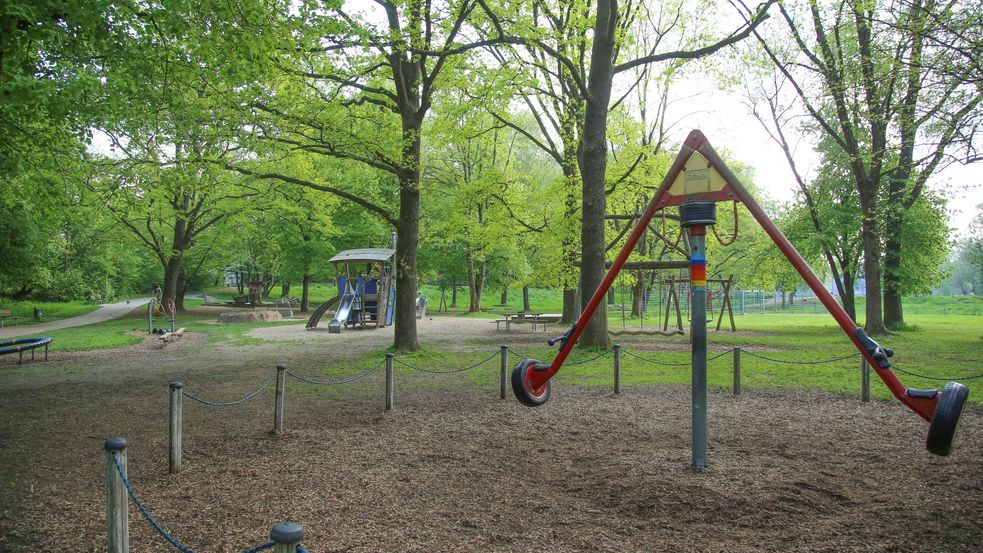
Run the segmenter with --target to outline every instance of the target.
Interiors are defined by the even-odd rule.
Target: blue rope
[[[576,366],[585,364],[606,356],[613,352],[613,350],[606,350],[599,354],[594,357],[584,360],[575,362],[566,362],[565,365],[570,366]]]
[[[733,348],[729,350],[727,350],[717,355],[708,358],[707,361],[712,361],[733,353],[734,349]]]
[[[798,361],[777,359],[753,353],[753,352],[742,350],[742,354],[761,359],[780,363],[802,365],[815,365],[835,362],[840,361],[861,355],[859,352],[831,359],[816,361]]]
[[[510,348],[508,348],[508,352],[517,356],[523,359],[527,359],[530,357],[526,355],[525,355]]]
[[[162,528],[160,524],[151,516],[143,504],[137,497],[131,485],[122,470],[119,460],[117,451],[112,453],[116,470],[120,477],[130,497],[146,520],[156,529],[158,533],[179,550],[183,553],[196,553],[182,544],[175,538]]]
[[[269,386],[275,377],[275,372],[268,380],[257,389],[244,397],[230,402],[213,402],[195,396],[187,392],[182,391],[182,395],[205,405],[216,407],[228,407],[238,405],[247,402],[263,391],[267,387]]]
[[[942,381],[963,381],[983,378],[983,374],[979,374],[971,376],[958,378],[934,377],[911,372],[900,368],[893,364],[890,369],[915,377],[929,380]]]
[[[123,472],[119,459],[118,453],[114,451],[112,455],[116,470],[130,497],[140,512],[149,523],[155,528],[157,532],[176,548],[183,553],[195,553],[195,551],[185,546],[165,530],[149,513],[144,505],[138,498],[127,477]],[[271,541],[244,551],[243,553],[256,553],[273,548],[274,542]]]
[[[688,361],[679,363],[663,362],[648,358],[643,357],[633,353],[630,351],[623,348],[622,351],[623,353],[642,361],[654,364],[662,365],[667,366],[690,366],[692,361]]]
[[[468,371],[477,368],[500,355],[500,351],[495,353],[481,361],[469,366],[461,368],[448,370],[437,370],[418,367],[414,366],[394,357],[394,361],[404,366],[418,371],[436,374],[447,374]]]
[[[286,370],[286,374],[296,379],[309,384],[318,385],[338,385],[353,382],[361,379],[365,377],[380,368],[384,361],[384,360],[378,363],[373,367],[362,373],[348,378],[334,381],[323,381],[307,378]]]
[[[301,546],[297,544],[296,548],[296,552],[299,553],[309,553],[308,551]]]

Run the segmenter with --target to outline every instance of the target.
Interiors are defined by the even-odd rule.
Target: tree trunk
[[[475,269],[473,252],[469,246],[466,252],[466,267],[469,291],[469,300],[468,313],[476,313],[480,311],[481,291],[478,280],[478,275]]]
[[[523,311],[528,312],[532,311],[530,304],[529,295],[529,286],[527,285],[522,287],[523,307]]]
[[[855,286],[855,276],[844,273],[842,277],[843,286],[839,294],[841,299],[842,305],[844,309],[855,323],[857,319],[856,315],[855,294],[854,290]]]
[[[508,297],[508,293],[507,295],[508,290],[507,286],[503,286],[500,300],[500,304],[504,306],[507,305]]]
[[[480,265],[480,269],[478,273],[477,289],[477,293],[478,309],[481,310],[481,305],[483,294],[484,288],[486,284],[487,278],[487,261],[483,260]]]
[[[618,23],[617,2],[610,0],[598,0],[590,66],[584,123],[584,130],[578,158],[583,187],[582,194],[582,226],[581,230],[582,258],[581,274],[582,278],[581,298],[585,306],[598,288],[605,274],[604,214],[606,209],[605,180],[607,156],[607,142],[606,137],[607,117],[613,80],[614,38]],[[612,344],[608,334],[606,310],[598,309],[587,324],[580,338],[580,346],[587,348],[595,347],[609,348]]]
[[[301,308],[301,312],[305,313],[309,312],[309,288],[311,277],[312,276],[308,274],[304,274],[302,281],[302,289]]]
[[[181,257],[177,255],[172,255],[164,267],[164,285],[162,289],[162,302],[166,304],[168,299],[175,301],[175,307],[177,303],[178,282],[181,272]]]
[[[457,284],[455,278],[452,282],[452,296],[450,308],[458,308],[457,301]]]
[[[560,324],[572,324],[579,317],[580,311],[578,301],[579,294],[577,288],[564,288],[562,292],[563,294],[563,309]]]
[[[901,328],[904,324],[901,288],[902,271],[901,266],[901,234],[904,221],[904,215],[901,205],[903,190],[896,182],[891,180],[888,212],[885,216],[884,227],[885,242],[884,247],[883,274],[883,294],[884,326],[889,329]]]
[[[882,318],[880,248],[876,224],[873,214],[867,215],[868,211],[864,210],[865,215],[862,220],[862,237],[864,256],[864,270],[866,289],[865,331],[871,336],[880,336],[888,334]]]
[[[189,280],[182,270],[177,279],[176,295],[174,299],[175,303],[175,309],[181,312],[185,312],[185,306],[184,302],[188,280]]]
[[[398,352],[413,352],[419,349],[416,320],[417,276],[417,254],[419,234],[420,203],[419,182],[419,164],[421,125],[404,125],[403,133],[404,141],[404,151],[403,156],[404,168],[401,172],[400,185],[400,202],[397,229],[398,237],[395,256],[396,306],[393,347]]]
[[[287,297],[289,298],[290,291],[290,287],[291,287],[289,282],[285,282],[281,284],[281,297]]]

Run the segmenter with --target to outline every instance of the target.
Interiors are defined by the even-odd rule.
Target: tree
[[[979,296],[983,296],[983,203],[976,206],[977,212],[968,229],[968,235],[962,240],[958,252],[958,261],[973,269],[966,277],[967,286],[960,288],[967,288]],[[964,293],[968,290],[961,290],[960,293]]]
[[[425,153],[430,161],[424,179],[428,184],[426,237],[435,243],[446,246],[459,243],[464,250],[466,277],[470,292],[468,312],[481,311],[481,297],[486,284],[492,279],[506,286],[513,280],[529,273],[527,257],[520,246],[521,234],[542,230],[524,221],[530,198],[538,194],[526,194],[527,190],[537,190],[536,184],[525,182],[514,168],[514,150],[517,133],[499,123],[480,108],[456,101],[448,95],[438,106],[437,116],[429,133],[432,141]]]
[[[583,296],[585,303],[601,283],[605,270],[605,253],[604,227],[607,150],[607,114],[615,75],[639,66],[671,60],[702,58],[746,38],[765,17],[766,10],[773,2],[769,0],[750,15],[749,23],[727,37],[697,48],[673,51],[653,52],[616,64],[622,43],[630,27],[625,24],[632,21],[634,6],[629,2],[624,13],[619,8],[617,0],[597,0],[596,14],[588,80],[584,85],[585,105],[584,131],[578,154],[578,161],[583,181],[582,202],[582,231],[581,236],[583,252],[582,278]],[[581,343],[586,347],[606,347],[610,345],[606,319],[603,315],[592,319],[581,335]]]
[[[378,0],[383,23],[377,25],[368,14],[350,13],[340,5],[311,2],[292,9],[284,3],[269,20],[257,22],[254,32],[269,24],[281,29],[279,37],[293,40],[289,47],[276,47],[269,53],[279,72],[258,87],[248,87],[246,105],[262,120],[257,124],[253,116],[242,125],[243,131],[256,127],[255,138],[275,145],[281,155],[299,151],[351,160],[384,174],[395,188],[396,202],[368,200],[347,186],[335,186],[281,172],[244,169],[238,160],[229,166],[260,178],[277,179],[335,194],[357,204],[394,227],[398,235],[395,268],[397,302],[394,347],[399,351],[418,350],[415,313],[420,211],[421,146],[425,120],[446,72],[465,69],[459,57],[485,43],[469,41],[468,28],[483,10],[483,1],[465,0],[437,5],[419,0],[402,3]]]
[[[823,133],[844,152],[858,193],[861,211],[865,274],[867,282],[866,331],[873,335],[887,333],[886,325],[903,323],[900,299],[900,238],[905,216],[921,194],[929,177],[962,149],[962,162],[976,159],[973,138],[980,116],[977,108],[983,93],[974,79],[980,63],[970,53],[980,51],[980,32],[971,8],[960,4],[916,1],[907,3],[843,2],[827,7],[810,0],[800,13],[792,6],[779,3],[784,30],[791,34],[793,45],[756,35],[775,67],[793,86],[806,111]],[[885,282],[885,300],[889,305],[882,318],[881,281]],[[882,271],[881,253],[885,264],[890,270]]]
[[[747,87],[752,112],[774,141],[781,147],[797,185],[797,197],[800,215],[806,217],[811,227],[811,233],[798,225],[801,248],[821,255],[830,271],[844,309],[853,320],[857,321],[854,285],[857,277],[862,246],[859,235],[861,217],[855,183],[850,172],[850,164],[843,152],[830,138],[820,139],[817,149],[822,159],[817,175],[810,183],[796,162],[788,128],[798,118],[791,105],[782,102],[783,81],[779,79],[762,79],[758,85]],[[811,134],[817,131],[807,125],[801,125],[803,131]]]

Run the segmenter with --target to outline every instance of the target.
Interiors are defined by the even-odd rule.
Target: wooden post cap
[[[127,444],[127,440],[122,437],[115,437],[106,439],[104,446],[106,450],[122,450],[126,448]]]
[[[285,544],[293,544],[302,541],[304,537],[304,532],[303,528],[300,524],[291,522],[277,524],[272,528],[271,535],[271,539],[274,543]]]
[[[170,389],[175,390],[183,388],[183,383],[179,381],[174,381],[170,382]]]
[[[275,368],[279,371],[283,371],[287,369],[287,368],[286,364],[282,363],[278,363]]]

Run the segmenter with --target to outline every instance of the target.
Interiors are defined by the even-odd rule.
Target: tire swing
[[[967,387],[962,384],[954,382],[950,382],[945,385],[930,423],[926,441],[926,447],[929,452],[941,456],[948,456],[952,450],[952,446],[958,422],[969,392]]]

